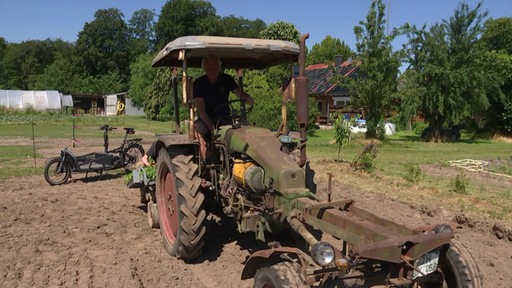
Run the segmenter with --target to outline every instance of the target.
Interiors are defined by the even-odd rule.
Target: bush
[[[406,170],[406,174],[404,177],[405,180],[412,183],[417,183],[421,179],[422,173],[421,169],[418,164],[414,163],[406,163],[405,166]]]
[[[467,194],[469,193],[468,189],[468,185],[466,177],[464,172],[459,173],[461,174],[456,175],[455,179],[452,181],[451,186],[452,186],[451,191],[452,191],[458,194]]]
[[[334,127],[334,135],[336,143],[338,146],[338,159],[340,158],[341,148],[347,144],[349,143],[351,134],[350,122],[349,121],[344,119],[343,115],[339,114],[337,114],[336,116],[335,114]]]
[[[375,160],[377,153],[377,149],[375,143],[371,143],[366,145],[363,149],[355,158],[351,163],[351,167],[352,167],[356,170],[361,170],[370,173],[374,171],[376,167],[374,159]]]
[[[421,136],[423,132],[428,126],[426,123],[422,122],[415,122],[413,125],[413,133],[416,135]]]

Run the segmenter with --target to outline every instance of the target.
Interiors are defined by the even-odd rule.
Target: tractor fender
[[[241,275],[242,280],[248,279],[254,277],[258,269],[263,266],[267,266],[283,261],[283,259],[279,256],[286,253],[289,258],[296,258],[300,259],[301,264],[306,263],[308,255],[299,249],[294,247],[278,247],[262,250],[257,251],[251,255],[247,260]]]
[[[178,155],[190,155],[198,153],[199,145],[198,141],[189,139],[188,135],[182,134],[169,134],[165,135],[159,135],[156,140],[154,144],[156,147],[155,151],[157,152],[161,150],[161,148],[165,148],[171,157],[172,158]]]

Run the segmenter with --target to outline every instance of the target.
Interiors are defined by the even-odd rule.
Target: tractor
[[[254,279],[254,287],[434,287],[475,288],[482,287],[482,279],[475,261],[464,246],[453,238],[453,225],[441,224],[411,229],[390,221],[357,207],[353,200],[321,201],[317,194],[314,174],[306,154],[308,114],[308,80],[305,74],[305,43],[309,35],[305,33],[297,44],[291,41],[209,36],[184,36],[170,42],[157,54],[151,65],[155,67],[167,67],[174,72],[173,83],[181,76],[181,100],[174,85],[174,102],[176,130],[170,134],[158,136],[155,142],[157,149],[155,189],[145,189],[149,222],[160,229],[164,246],[168,253],[187,262],[199,258],[205,246],[206,219],[211,212],[232,220],[240,233],[253,232],[258,240],[267,241],[268,248],[252,253],[245,263],[241,279]],[[275,131],[255,126],[246,120],[250,108],[244,103],[217,103],[222,105],[239,106],[231,108],[232,124],[219,127],[207,148],[216,151],[217,161],[208,162],[201,158],[199,143],[195,136],[193,123],[196,115],[192,93],[192,78],[188,73],[188,68],[199,68],[202,56],[219,55],[224,69],[264,69],[276,65],[289,65],[290,77],[284,80],[280,89],[283,99],[281,123]],[[268,240],[268,236],[283,230],[300,240],[294,245]],[[286,109],[287,102],[295,103],[298,131],[290,132]],[[178,104],[188,108],[189,120],[179,121]]]

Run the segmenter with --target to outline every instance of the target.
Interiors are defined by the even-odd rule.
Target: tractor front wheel
[[[483,280],[477,264],[467,248],[453,238],[450,246],[446,253],[439,258],[438,271],[439,277],[436,277],[441,280],[438,282],[436,281],[419,284],[421,288],[442,288],[446,287],[453,288],[483,288]]]
[[[257,270],[254,279],[254,288],[309,288],[310,286],[306,283],[303,275],[299,273],[298,265],[294,263],[290,262],[281,262],[268,267],[263,267]]]
[[[203,206],[204,200],[204,195],[201,190],[198,165],[194,163],[192,155],[179,155],[172,159],[164,148],[160,150],[157,162],[156,196],[160,229],[163,240],[164,246],[170,255],[189,261],[196,258],[201,254],[204,243],[206,213]]]

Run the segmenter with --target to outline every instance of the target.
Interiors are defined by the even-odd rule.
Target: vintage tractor
[[[254,278],[254,287],[442,287],[473,288],[482,287],[482,280],[477,266],[468,251],[454,242],[452,226],[443,224],[411,229],[394,223],[357,207],[352,200],[319,201],[306,153],[308,112],[308,80],[305,76],[305,41],[309,35],[303,35],[299,45],[288,41],[204,36],[190,36],[178,38],[166,45],[151,63],[156,67],[174,67],[170,71],[182,71],[182,102],[189,110],[188,129],[179,126],[180,118],[176,119],[177,133],[159,136],[156,143],[158,149],[156,179],[156,190],[148,189],[148,212],[155,226],[159,225],[165,249],[174,256],[190,262],[200,256],[205,245],[206,221],[208,213],[217,213],[236,222],[239,232],[253,232],[258,240],[265,241],[278,230],[290,231],[287,238],[298,237],[297,245],[282,245],[283,241],[268,241],[269,248],[255,252],[247,259],[241,279]],[[283,99],[281,124],[277,132],[247,124],[245,117],[247,109],[243,104],[239,109],[232,108],[233,124],[220,127],[208,148],[218,152],[217,161],[206,162],[201,159],[198,142],[194,136],[195,111],[192,96],[192,79],[187,73],[188,67],[200,67],[200,58],[210,54],[219,55],[225,68],[263,69],[275,65],[290,64],[290,78],[284,81],[281,88]],[[298,137],[290,137],[285,103],[296,102]],[[175,110],[180,101],[175,92]],[[233,103],[217,103],[222,106]]]

